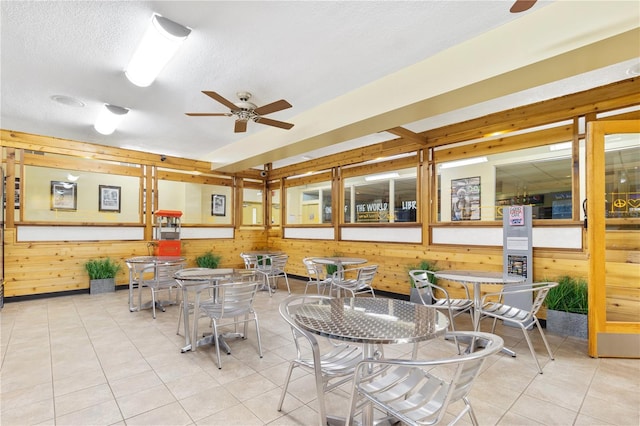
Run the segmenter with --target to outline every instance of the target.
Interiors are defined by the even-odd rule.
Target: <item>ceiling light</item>
[[[182,43],[192,30],[159,15],[154,14],[148,27],[141,41],[135,51],[125,71],[127,78],[134,84],[141,87],[146,87],[150,85],[174,55]]]
[[[549,150],[552,151],[558,151],[562,150],[571,149],[572,147],[572,142],[563,142],[565,143],[561,143],[550,145],[549,146]]]
[[[390,173],[386,173],[375,175],[367,176],[365,177],[365,181],[372,181],[390,179],[399,177],[399,174],[396,172],[392,172]]]
[[[125,108],[109,104],[105,104],[96,121],[94,126],[95,130],[104,135],[109,135],[113,133],[129,110]]]
[[[441,169],[445,169],[459,167],[463,166],[476,164],[483,163],[488,161],[487,157],[476,157],[462,160],[454,161],[443,163],[440,166]]]
[[[49,98],[53,101],[66,106],[79,107],[83,107],[85,106],[84,102],[72,97],[64,95],[53,95]]]
[[[627,182],[627,174],[623,171],[624,172],[621,172],[619,181],[622,185],[623,184]]]

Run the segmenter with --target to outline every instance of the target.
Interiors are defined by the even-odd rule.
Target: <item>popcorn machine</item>
[[[182,211],[166,210],[159,210],[153,213],[155,218],[154,237],[155,243],[154,256],[180,256],[181,252],[181,244],[180,240],[181,224],[180,219],[182,215]]]

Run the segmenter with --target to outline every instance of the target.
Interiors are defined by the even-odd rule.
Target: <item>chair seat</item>
[[[446,299],[439,299],[433,302],[431,306],[438,308],[449,308],[453,310],[466,310],[473,306],[473,301],[466,299],[450,299],[448,304]]]
[[[482,307],[482,313],[485,315],[499,315],[502,319],[506,320],[519,321],[525,321],[530,314],[530,312],[519,308],[499,303],[489,302]]]
[[[456,416],[448,424],[454,424],[468,413],[472,424],[478,424],[468,397],[470,390],[486,359],[500,350],[505,345],[501,338],[492,334],[477,332],[452,332],[451,336],[457,339],[478,340],[483,349],[463,355],[439,359],[419,360],[391,359],[366,360],[359,363],[355,372],[349,412],[346,424],[351,425],[357,410],[363,399],[370,402],[381,411],[408,425],[420,425],[439,424],[447,414]]]

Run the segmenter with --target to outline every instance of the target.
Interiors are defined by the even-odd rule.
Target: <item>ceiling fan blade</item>
[[[510,9],[511,14],[512,13],[519,13],[527,10],[531,8],[535,4],[537,0],[516,0],[516,2],[514,3]]]
[[[229,108],[231,110],[237,110],[238,108],[235,104],[225,98],[217,93],[212,91],[203,91],[204,94],[208,96]]]
[[[239,119],[235,121],[235,125],[234,130],[235,133],[246,132],[247,128],[247,122],[248,121]]]
[[[230,116],[233,114],[229,113],[185,113],[185,115],[190,116]]]
[[[274,102],[257,108],[253,111],[259,115],[264,115],[293,107],[290,103],[283,99]]]
[[[255,122],[284,129],[288,130],[292,128],[294,124],[284,122],[267,118],[261,117],[255,118]]]

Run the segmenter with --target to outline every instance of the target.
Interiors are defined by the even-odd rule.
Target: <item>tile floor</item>
[[[0,425],[311,425],[316,423],[316,402],[312,377],[300,371],[293,377],[282,413],[276,407],[289,361],[295,354],[289,329],[277,314],[277,306],[287,293],[280,290],[271,297],[263,292],[257,295],[256,309],[259,314],[264,358],[258,357],[254,331],[250,330],[248,340],[230,341],[232,355],[223,355],[223,370],[215,365],[215,351],[207,346],[194,353],[179,353],[185,338],[176,334],[178,307],[170,306],[153,320],[150,311],[129,313],[126,291],[91,296],[86,294],[7,303],[1,312]],[[588,357],[586,341],[547,334],[556,359],[549,361],[536,331],[533,338],[545,372],[538,375],[520,330],[499,326],[497,331],[518,354],[516,359],[500,353],[488,360],[471,393],[471,400],[481,425],[640,425],[640,361],[624,359],[593,359]],[[348,391],[340,387],[328,396],[328,412],[336,414],[346,413]],[[421,352],[426,355],[451,342],[435,341],[422,345]],[[384,350],[387,356],[407,355],[411,348],[394,346]],[[303,292],[304,282],[291,279],[293,292]],[[469,325],[469,320],[461,316],[458,329]],[[470,424],[468,415],[459,424]],[[208,324],[202,319],[201,330]]]

